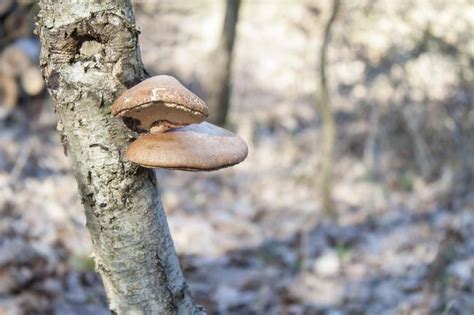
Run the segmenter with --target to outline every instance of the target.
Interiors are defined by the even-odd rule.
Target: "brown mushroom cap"
[[[186,88],[176,79],[170,76],[164,75],[160,75],[145,80],[124,92],[114,103],[112,107],[112,115],[123,117],[126,125],[133,130],[141,132],[151,131],[152,133],[157,132],[162,132],[166,130],[204,121],[208,115],[208,107],[202,100]]]
[[[125,156],[129,160],[142,166],[150,168],[167,168],[191,171],[209,171],[231,166],[242,162],[246,157],[248,153],[248,149],[244,140],[231,132],[206,122],[191,125],[181,128],[171,130],[165,133],[142,135],[127,148]]]

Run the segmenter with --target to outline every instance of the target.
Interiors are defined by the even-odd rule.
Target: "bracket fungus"
[[[155,167],[197,171],[207,171],[214,170],[234,165],[244,160],[247,155],[247,146],[243,139],[229,131],[206,122],[190,125],[163,133],[155,134],[149,134],[141,136],[129,146],[125,154],[126,158],[133,162],[141,165],[145,167]]]
[[[125,153],[125,157],[129,160],[144,167],[151,168],[165,168],[189,171],[211,171],[231,166],[241,162],[247,157],[248,149],[244,140],[230,131],[204,121],[208,115],[208,107],[202,100],[187,89],[173,77],[161,75],[146,80],[124,92],[115,102],[112,107],[112,115],[123,118],[125,124],[134,131],[147,133],[138,136],[136,140],[130,144]]]
[[[114,103],[112,107],[112,115],[121,117],[126,125],[131,129],[138,132],[146,132],[157,133],[195,123],[199,123],[205,120],[208,115],[208,107],[201,99],[186,88],[176,78],[166,75],[158,75],[145,80],[124,92]]]

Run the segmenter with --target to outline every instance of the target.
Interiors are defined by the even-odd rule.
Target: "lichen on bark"
[[[122,314],[190,314],[205,313],[193,301],[182,274],[166,220],[154,174],[123,159],[123,149],[133,137],[120,122],[110,114],[111,105],[118,95],[146,77],[138,47],[138,33],[130,2],[124,0],[74,1],[41,0],[37,21],[37,30],[42,46],[40,61],[41,69],[59,117],[58,129],[66,140],[92,240],[96,267],[102,277],[112,312]]]

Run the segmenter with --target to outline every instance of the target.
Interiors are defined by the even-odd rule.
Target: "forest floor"
[[[377,176],[371,176],[364,153],[373,126],[369,121],[369,110],[362,105],[365,101],[377,104],[397,92],[391,81],[397,77],[397,69],[389,69],[382,81],[363,77],[369,66],[362,52],[348,49],[345,37],[339,36],[367,5],[349,3],[335,27],[334,47],[330,51],[330,87],[339,128],[334,190],[337,218],[329,219],[321,208],[318,190],[321,125],[315,105],[316,59],[323,25],[328,15],[327,4],[317,8],[283,1],[276,6],[264,1],[249,4],[242,9],[235,55],[233,92],[229,126],[249,143],[249,158],[239,166],[210,173],[191,173],[161,170],[156,172],[175,245],[186,277],[196,300],[212,314],[451,314],[474,315],[474,193],[469,186],[460,195],[455,188],[456,174],[448,160],[443,160],[432,180],[425,180],[414,162],[417,156],[404,153],[404,142],[380,136],[381,150]],[[1,123],[0,136],[0,315],[27,314],[109,314],[100,278],[94,271],[90,241],[70,162],[65,155],[56,128],[56,120],[50,98],[42,95],[17,108],[9,120]],[[137,23],[142,28],[141,45],[144,62],[150,73],[172,73],[199,94],[199,77],[205,74],[206,59],[216,39],[222,7],[202,0],[205,5],[179,4],[164,6],[143,3],[137,7]],[[380,59],[383,44],[377,34],[367,34],[365,25],[351,28],[351,38],[358,38],[357,30],[376,39],[367,58]],[[454,83],[442,81],[433,99],[451,100],[452,96],[438,95]],[[444,60],[442,55],[430,51],[430,58]],[[443,66],[451,67],[451,58]]]

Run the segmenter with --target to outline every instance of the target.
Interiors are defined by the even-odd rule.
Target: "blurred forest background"
[[[236,167],[213,173],[157,172],[164,204],[181,263],[195,298],[212,314],[474,314],[474,4],[468,0],[342,1],[331,27],[326,56],[327,104],[334,118],[335,141],[329,190],[330,212],[322,194],[324,121],[321,109],[321,49],[333,6],[332,1],[241,0],[233,46],[221,39],[227,2],[212,0],[191,1],[134,1],[136,20],[141,30],[140,43],[144,65],[151,74],[172,74],[200,96],[213,103],[210,86],[221,83],[215,70],[230,64],[227,126],[247,140],[250,152],[247,161]],[[103,288],[91,257],[91,245],[70,164],[56,130],[56,116],[38,69],[39,43],[33,33],[36,8],[34,1],[0,0],[0,314],[108,314]],[[219,50],[233,51],[230,59],[219,59]]]

